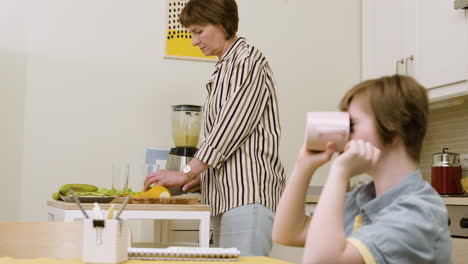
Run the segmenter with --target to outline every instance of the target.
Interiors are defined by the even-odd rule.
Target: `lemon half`
[[[154,186],[150,189],[146,191],[142,191],[139,195],[134,195],[133,197],[153,198],[170,198],[171,196],[170,192],[166,187],[159,185],[155,185],[157,186]]]

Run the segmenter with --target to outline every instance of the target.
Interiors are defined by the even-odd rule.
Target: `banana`
[[[55,192],[54,194],[53,192],[52,198],[55,200],[60,200],[61,198],[60,194],[58,193],[60,192]]]
[[[88,184],[67,184],[65,185],[64,185],[59,188],[59,192],[61,192],[67,194],[69,191],[71,189],[76,192],[94,192],[98,190],[98,187]]]

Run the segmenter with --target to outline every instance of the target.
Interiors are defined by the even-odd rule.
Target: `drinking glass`
[[[119,162],[121,163],[113,163],[112,170],[112,189],[118,190],[121,191],[127,189],[128,189],[129,174],[129,170],[130,168],[129,163],[123,162]]]

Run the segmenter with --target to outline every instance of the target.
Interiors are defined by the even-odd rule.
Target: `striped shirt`
[[[238,38],[216,65],[214,73],[207,83],[208,96],[204,106],[204,129],[205,139],[194,156],[212,167],[201,174],[201,180],[202,202],[211,206],[211,215],[217,215],[239,206],[255,203],[261,204],[275,211],[285,184],[284,168],[279,158],[279,149],[280,127],[275,79],[266,59],[259,50],[246,43],[244,38]]]

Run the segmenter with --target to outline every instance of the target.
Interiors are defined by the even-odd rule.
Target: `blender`
[[[195,105],[173,105],[171,115],[173,136],[175,147],[170,149],[166,165],[166,169],[172,171],[181,171],[187,163],[193,158],[197,150],[197,145],[199,140],[201,124],[201,113],[202,107]],[[183,194],[180,187],[170,187],[169,189],[172,195]]]

